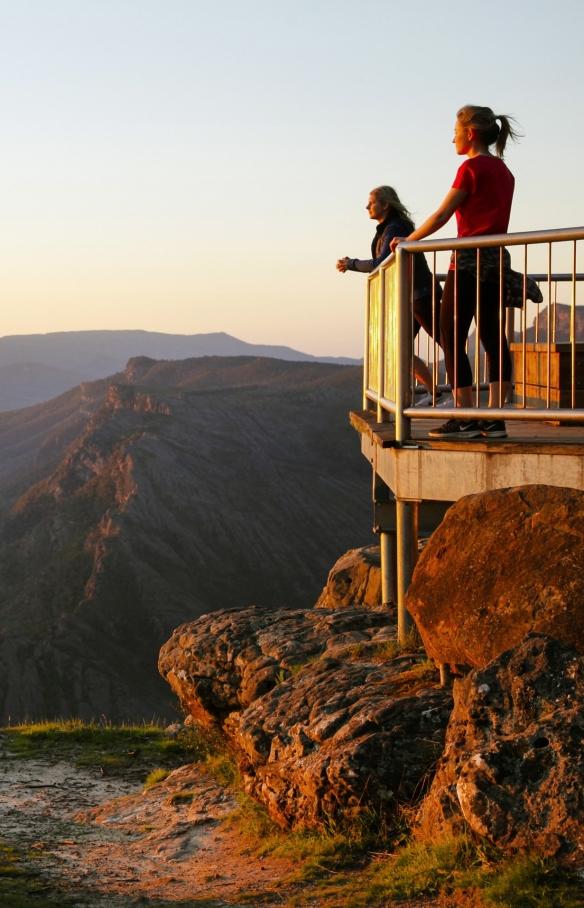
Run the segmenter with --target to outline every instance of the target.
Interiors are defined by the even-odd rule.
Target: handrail
[[[494,247],[517,245],[529,245],[547,242],[563,242],[584,239],[584,227],[579,227],[541,231],[532,231],[482,236],[447,238],[436,240],[403,241],[399,246],[407,252],[426,252],[453,251],[457,249],[470,249]],[[372,278],[378,271],[392,264],[395,259],[395,253],[392,253],[384,260],[368,275],[368,279]]]
[[[515,246],[524,246],[524,273],[527,273],[527,247],[541,245],[547,252],[547,271],[527,274],[536,283],[547,285],[547,310],[540,319],[539,305],[535,304],[534,334],[527,341],[527,277],[523,282],[524,309],[520,310],[522,342],[512,348],[516,363],[515,388],[515,405],[488,409],[489,418],[512,420],[540,420],[553,418],[568,422],[584,422],[584,357],[582,353],[583,336],[577,346],[576,284],[584,281],[584,273],[576,270],[578,241],[584,240],[584,227],[568,228],[471,237],[404,241],[367,278],[366,332],[363,406],[368,409],[375,403],[378,422],[395,419],[397,441],[406,441],[411,437],[411,419],[479,418],[488,411],[481,406],[480,391],[488,386],[480,374],[481,350],[475,346],[473,387],[476,391],[477,408],[413,407],[415,389],[412,377],[414,346],[412,337],[413,315],[413,297],[412,278],[414,254],[433,252],[433,280],[443,282],[447,275],[436,271],[436,252]],[[559,242],[573,244],[572,272],[552,271],[552,250]],[[502,256],[501,252],[499,269],[500,319],[511,341],[515,340],[514,309],[505,310]],[[569,341],[565,340],[568,328],[566,319],[558,321],[557,284],[572,284],[569,324]],[[427,338],[427,360],[436,381],[438,374],[438,344],[434,341],[434,355],[430,358],[431,342]],[[566,385],[567,365],[560,365],[560,358],[571,355],[570,380]],[[561,340],[557,335],[564,325],[565,333]]]

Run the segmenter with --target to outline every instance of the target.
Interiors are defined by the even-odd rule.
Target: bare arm
[[[418,228],[411,233],[406,239],[410,241],[420,240],[433,234],[448,222],[454,213],[460,206],[468,195],[468,192],[453,188],[449,192],[437,211],[433,214]],[[392,253],[403,238],[395,238],[392,242],[391,247]]]

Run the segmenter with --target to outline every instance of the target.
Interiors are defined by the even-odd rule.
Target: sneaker
[[[453,398],[450,394],[446,395],[443,394],[441,398],[440,403],[437,403],[436,406],[442,408],[454,407],[454,403]]]
[[[433,395],[428,392],[421,398],[415,406],[418,407],[428,407],[433,405]],[[442,392],[437,392],[436,397],[436,407],[442,403],[444,396]]]
[[[507,437],[506,426],[504,420],[482,420],[480,423],[482,435],[491,438],[500,438]]]
[[[444,424],[428,433],[430,437],[442,439],[447,438],[469,438],[478,436],[482,434],[481,423],[477,420],[466,420],[450,419]]]

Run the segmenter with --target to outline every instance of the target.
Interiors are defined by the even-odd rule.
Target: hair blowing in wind
[[[506,115],[495,115],[492,109],[488,107],[469,105],[465,105],[457,113],[457,118],[464,127],[474,129],[481,133],[481,137],[487,146],[495,145],[496,154],[499,158],[503,158],[505,149],[509,139],[516,143],[522,135],[517,129],[518,123],[513,117]]]

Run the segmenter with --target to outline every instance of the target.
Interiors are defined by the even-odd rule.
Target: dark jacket
[[[378,225],[371,247],[372,258],[368,260],[349,259],[348,270],[370,273],[390,255],[390,243],[396,237],[406,237],[412,230],[411,226],[392,216]],[[417,253],[415,257],[414,286],[414,299],[420,299],[431,294],[432,290],[432,276],[425,257],[422,253]]]

